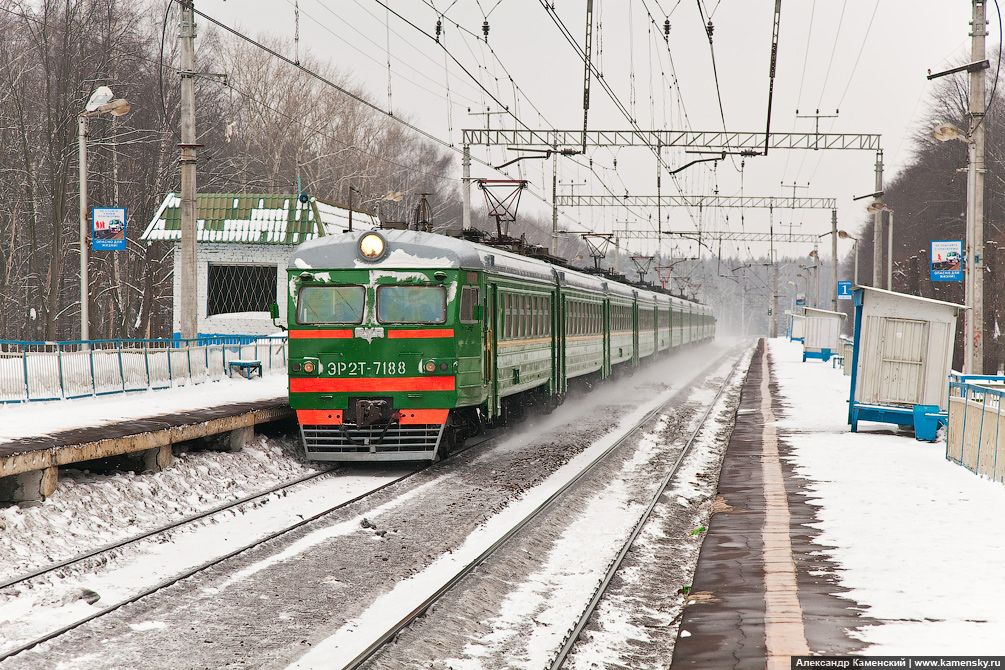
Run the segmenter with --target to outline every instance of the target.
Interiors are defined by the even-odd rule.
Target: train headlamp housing
[[[388,251],[388,246],[384,237],[378,233],[373,231],[369,231],[362,236],[359,241],[359,254],[361,259],[370,262],[375,262],[380,260],[385,257]]]
[[[308,360],[303,363],[303,371],[307,374],[311,374],[315,372],[317,368],[315,362]]]
[[[425,362],[424,367],[425,372],[430,373],[434,372],[437,366],[435,362],[430,360]]]

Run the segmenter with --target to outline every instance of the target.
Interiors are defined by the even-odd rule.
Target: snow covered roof
[[[234,194],[200,193],[197,197],[197,242],[210,242],[296,245],[318,237],[312,203],[301,203],[296,195],[268,194]],[[181,241],[181,199],[176,193],[169,193],[141,236],[143,240]],[[349,210],[319,199],[313,199],[326,235],[338,234],[349,228]],[[353,229],[369,229],[378,226],[377,218],[369,214],[353,211]]]

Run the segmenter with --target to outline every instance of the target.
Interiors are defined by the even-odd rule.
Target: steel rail
[[[674,464],[662,481],[646,510],[642,513],[633,530],[612,562],[603,578],[599,583],[596,591],[574,627],[570,631],[557,655],[549,666],[550,670],[558,670],[563,667],[564,663],[595,610],[631,548],[655,509],[670,483],[677,474],[684,460],[689,455],[698,436],[704,429],[709,416],[716,407],[742,359],[742,355],[734,364],[729,374],[702,417],[700,422],[685,444]]]
[[[264,544],[315,521],[323,517],[401,482],[423,471],[433,463],[404,475],[329,508],[220,556],[213,558],[166,579],[123,600],[103,608],[81,619],[49,632],[8,651],[0,652],[0,662],[66,633],[85,624],[177,583],[253,548]],[[464,447],[453,451],[447,458],[452,458],[496,436],[491,434],[479,439],[467,442]],[[275,492],[271,491],[253,496],[252,500]],[[199,518],[221,510],[217,509],[199,515]],[[91,553],[92,556],[110,548],[106,547]],[[299,481],[287,483],[294,486]],[[327,474],[332,471],[327,471],[319,474]]]
[[[235,500],[227,502],[199,513],[187,516],[170,523],[89,551],[56,563],[42,566],[30,572],[9,579],[0,583],[0,590],[86,560],[95,556],[121,548],[148,538],[250,502],[323,475],[331,474],[334,470],[329,469],[317,472],[278,484],[266,490]]]
[[[664,411],[667,405],[680,395],[680,391],[666,402],[648,412],[618,439],[586,465],[575,475],[480,554],[466,565],[415,608],[393,624],[373,642],[340,670],[355,670],[359,668],[399,633],[416,619],[421,616],[438,600],[528,524],[560,498],[563,493],[592,471],[598,464],[635,434],[643,426],[660,413]],[[714,363],[706,367],[706,371],[714,367]]]

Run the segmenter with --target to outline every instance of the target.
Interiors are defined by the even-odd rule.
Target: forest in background
[[[94,88],[107,86],[131,103],[132,111],[121,117],[102,115],[90,118],[88,205],[126,207],[129,216],[126,251],[90,253],[89,288],[92,338],[170,336],[173,244],[140,242],[139,237],[166,193],[179,190],[179,102],[176,4],[162,0],[12,0],[0,9],[0,339],[65,340],[79,336],[79,288],[77,118]],[[420,193],[428,193],[435,230],[455,226],[460,217],[460,173],[457,153],[437,144],[248,43],[199,24],[198,70],[227,76],[197,78],[197,128],[199,139],[198,187],[201,192],[294,193],[298,190],[345,205],[352,186],[354,208],[368,210],[391,190],[406,194],[401,202],[379,202],[383,220],[411,221]],[[967,149],[963,142],[936,142],[931,129],[943,122],[968,127],[966,74],[937,81],[932,98],[912,131],[914,149],[908,167],[886,182],[884,202],[895,211],[894,290],[963,303],[963,284],[928,282],[928,246],[932,239],[964,239]],[[687,296],[706,296],[742,333],[766,334],[770,274],[754,260],[738,270],[739,261],[707,260],[681,265],[669,287]],[[986,208],[986,370],[1002,368],[1001,325],[1005,307],[1005,250],[997,250],[1002,237],[1003,141],[994,62],[988,72]],[[796,291],[810,294],[811,275],[797,269],[809,259],[782,261],[779,307],[784,311]],[[370,93],[348,73],[301,50],[301,64],[364,99]],[[859,238],[859,279],[871,283],[873,218],[863,212],[859,229],[846,228]],[[550,221],[521,213],[510,234],[546,246],[550,240]],[[575,235],[565,235],[560,253],[582,267],[590,264],[589,251]],[[475,227],[492,231],[477,189],[471,189]],[[821,307],[829,306],[829,253],[821,261]],[[628,251],[621,252],[620,271],[636,280]],[[853,276],[853,253],[841,260],[841,278]],[[281,53],[290,47],[279,39],[260,39]]]

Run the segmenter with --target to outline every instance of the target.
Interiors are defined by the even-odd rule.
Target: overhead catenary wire
[[[292,66],[369,108],[412,130],[422,136],[456,153],[461,153],[459,148],[415,125],[382,109],[377,105],[333,82],[329,79],[301,65],[297,65],[289,58],[246,35],[226,25],[201,11],[193,9],[193,12],[222,29],[268,53],[272,56]],[[543,194],[536,193],[532,186],[526,190],[534,197],[547,204],[549,202]],[[472,160],[491,168],[495,169],[490,163],[473,156]],[[562,211],[562,216],[575,221]],[[509,176],[504,170],[497,170],[503,174]]]
[[[545,0],[539,0],[540,4],[581,59],[586,62],[585,53],[562,20],[557,14],[553,6],[549,5]],[[607,93],[611,100],[633,128],[641,132],[641,128],[613,90],[603,76],[591,65],[593,72],[601,86]],[[644,139],[645,144],[656,153],[659,163],[671,174],[671,170],[657,150],[648,140]],[[689,215],[700,230],[700,222],[695,217],[691,207],[686,206]],[[679,191],[683,193],[676,175],[670,174]]]
[[[847,0],[844,0],[838,22],[833,45],[825,76],[821,87],[820,98],[817,104],[817,109],[820,109],[826,92],[830,74],[840,36],[847,4]]]

